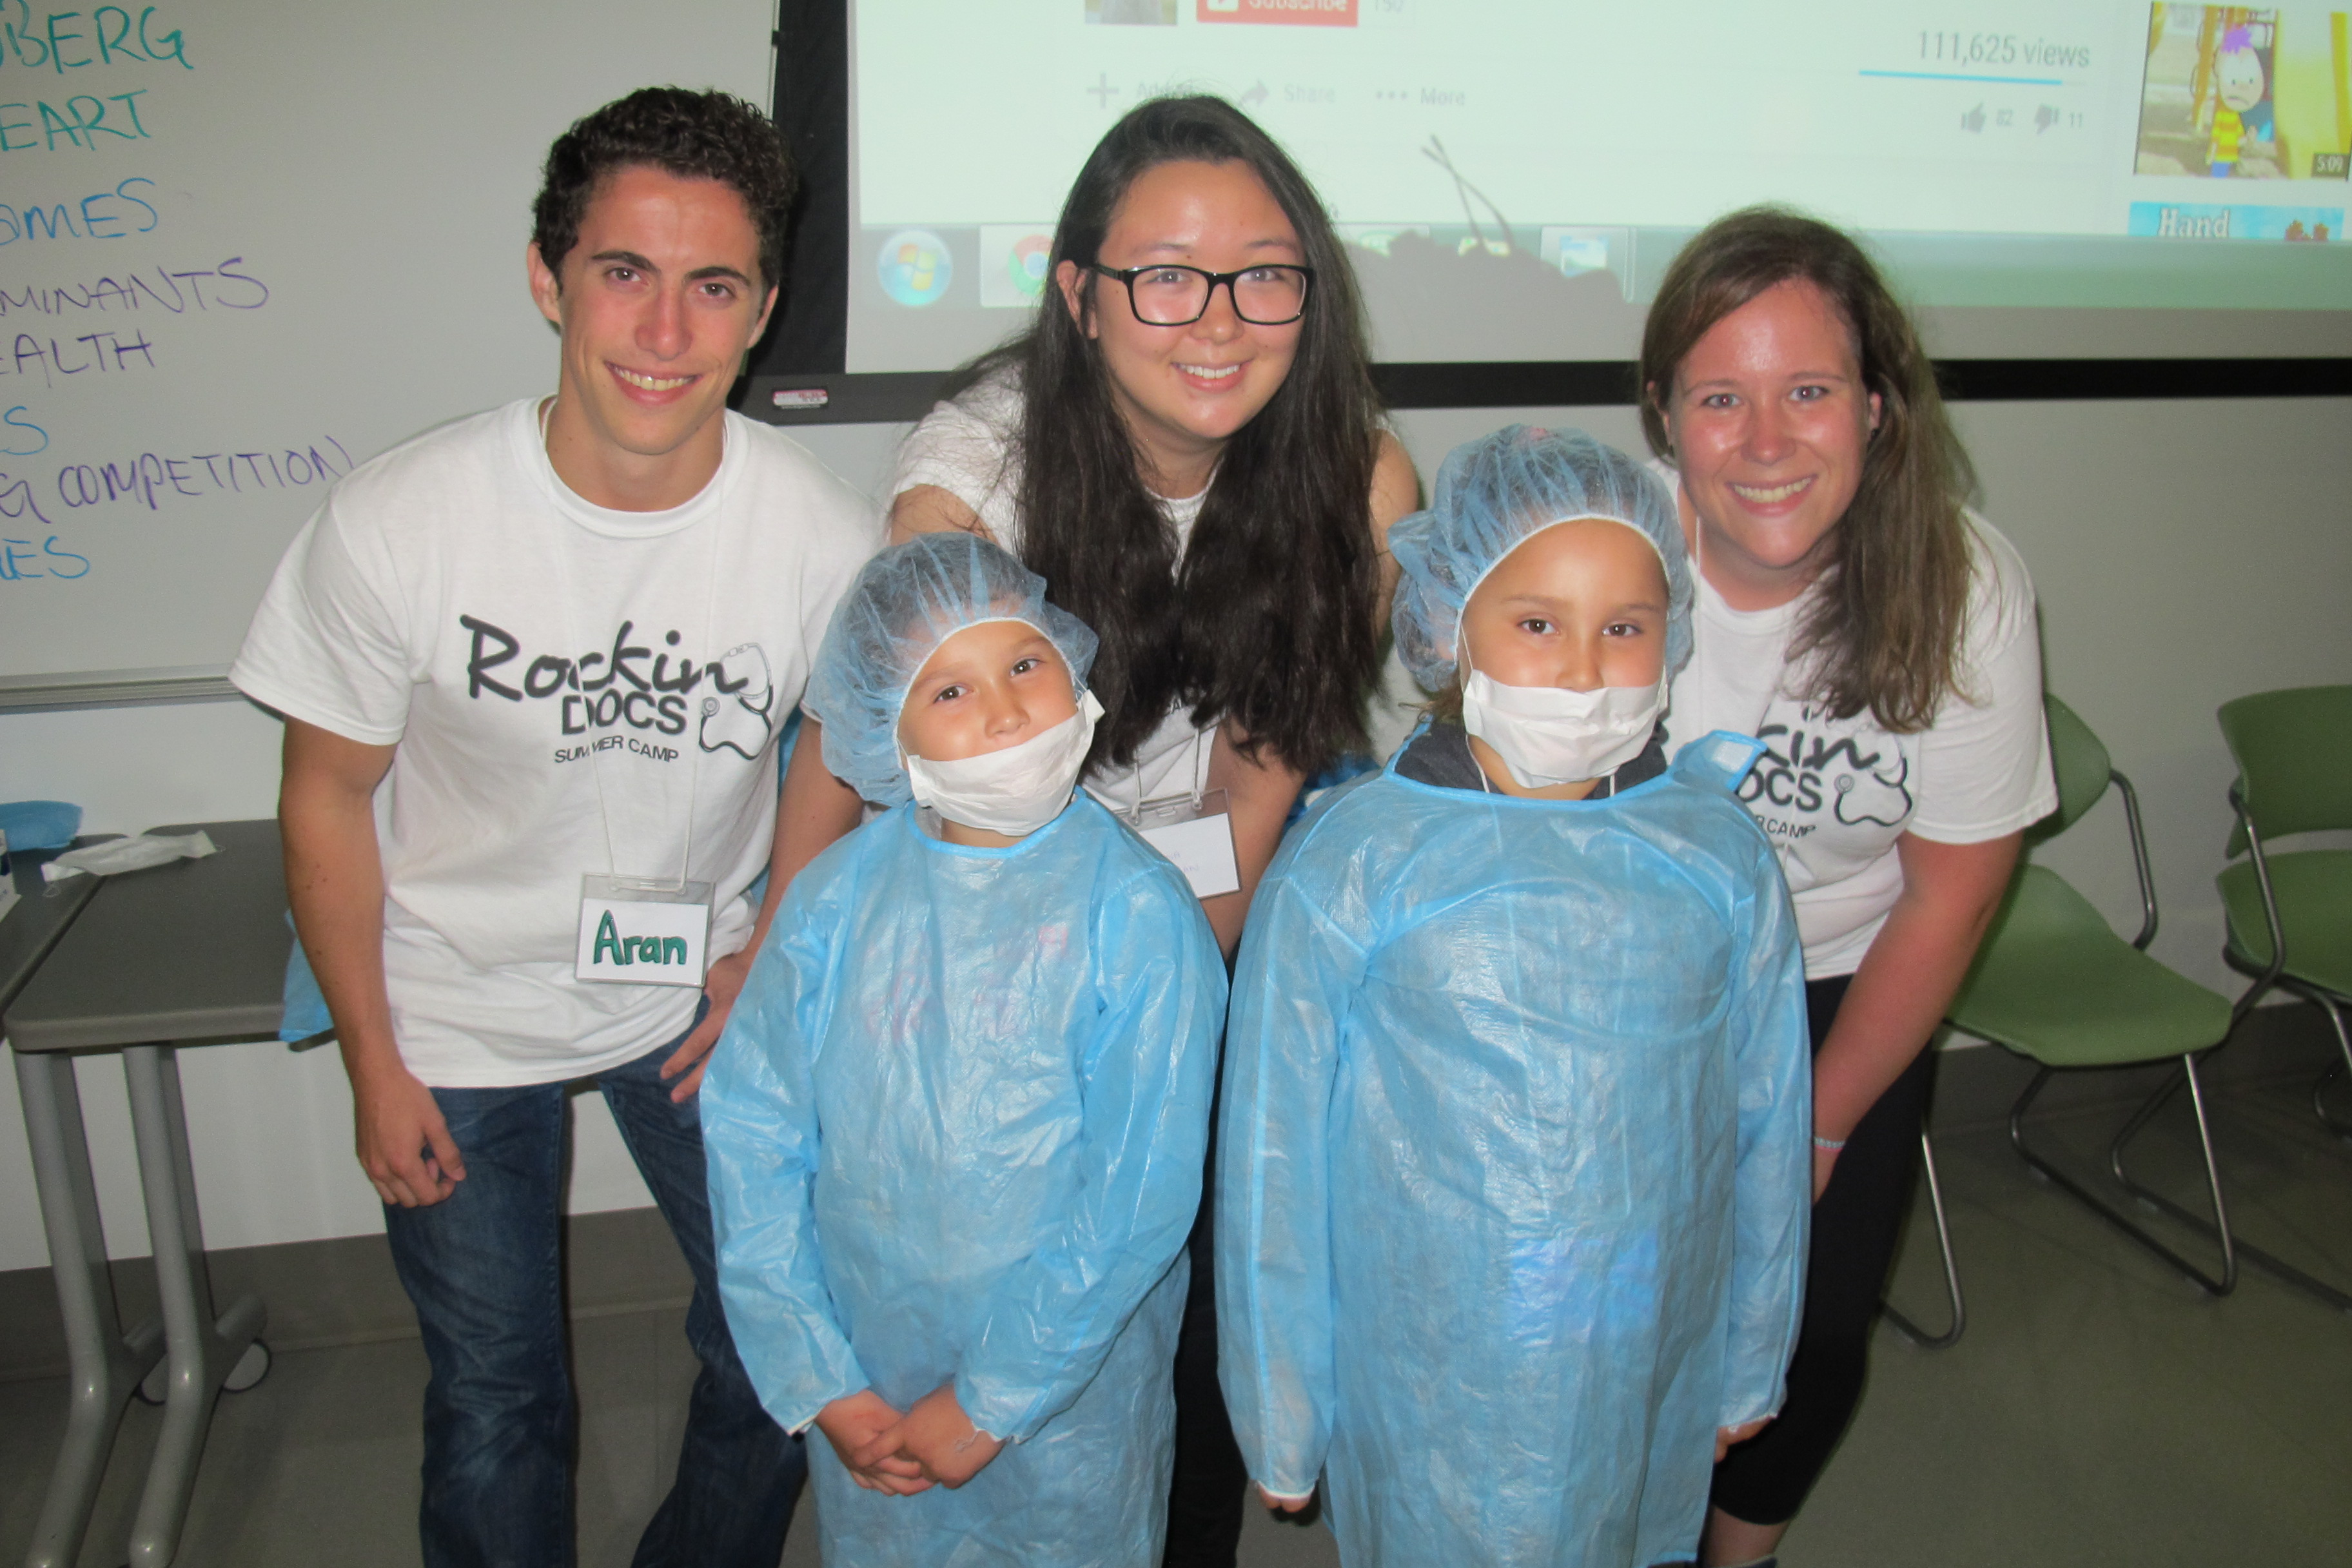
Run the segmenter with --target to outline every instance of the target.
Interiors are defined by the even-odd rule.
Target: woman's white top
[[[908,437],[898,454],[888,492],[892,500],[908,489],[928,484],[946,491],[973,510],[993,541],[1017,556],[1022,554],[1022,526],[1017,506],[1021,479],[1017,442],[1022,408],[1020,389],[1010,376],[999,376],[977,384],[954,401],[939,403]],[[1173,706],[1139,748],[1132,766],[1098,765],[1084,780],[1087,791],[1116,811],[1130,811],[1142,801],[1205,791],[1215,725],[1194,726],[1186,704]],[[1179,561],[1208,493],[1205,489],[1191,498],[1155,498],[1176,531]]]
[[[2057,797],[2047,743],[2033,589],[2023,560],[1999,531],[1972,512],[1963,512],[1970,535],[1972,578],[1958,675],[1960,695],[1948,696],[1926,731],[1899,735],[1881,729],[1869,710],[1838,721],[1795,695],[1787,648],[1810,605],[1810,594],[1773,610],[1738,612],[1699,576],[1693,658],[1672,684],[1667,723],[1671,752],[1719,728],[1753,735],[1768,747],[1740,788],[1740,798],[1774,842],[1794,900],[1810,980],[1853,973],[1905,886],[1895,842],[1905,833],[1944,844],[1980,843],[2022,829],[2056,808]],[[1656,464],[1662,478],[1679,485],[1673,469]]]

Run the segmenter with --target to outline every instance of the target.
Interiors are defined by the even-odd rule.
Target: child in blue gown
[[[1688,657],[1692,588],[1673,501],[1653,477],[1589,437],[1513,427],[1454,451],[1440,473],[1432,509],[1398,521],[1389,538],[1403,574],[1393,613],[1400,653],[1440,702],[1384,770],[1329,795],[1292,833],[1255,897],[1235,972],[1217,1178],[1220,1374],[1248,1468],[1276,1506],[1301,1504],[1322,1480],[1343,1561],[1354,1568],[1479,1563],[1519,1568],[1637,1568],[1696,1555],[1717,1444],[1749,1435],[1775,1411],[1796,1330],[1810,1198],[1809,1068],[1800,947],[1773,851],[1732,793],[1759,747],[1743,736],[1707,736],[1664,766],[1656,723],[1671,671]]]
[[[870,562],[835,616],[807,689],[829,768],[887,811],[819,856],[793,883],[719,1047],[702,1096],[723,1301],[742,1357],[768,1410],[790,1430],[807,1428],[824,1560],[833,1565],[1098,1564],[1146,1568],[1159,1560],[1171,1458],[1172,1355],[1188,1270],[1181,1250],[1198,1203],[1225,974],[1213,937],[1182,875],[1075,785],[1100,710],[1084,687],[1095,637],[1043,599],[1043,583],[994,545],[960,532],[925,536]]]

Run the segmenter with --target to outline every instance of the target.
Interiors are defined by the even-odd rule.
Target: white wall
[[[2050,682],[2098,731],[2142,792],[2165,914],[2157,955],[2220,989],[2237,989],[2219,963],[2220,911],[2212,882],[2230,821],[2223,795],[2231,772],[2211,716],[2218,702],[2248,690],[2352,679],[2352,443],[2345,440],[2352,399],[1965,405],[1958,418],[1983,474],[1986,512],[2023,552],[2040,590]],[[272,1044],[190,1051],[183,1066],[207,1240],[222,1247],[366,1233],[381,1227],[374,1200],[350,1157],[349,1098],[331,1051],[294,1057]],[[82,803],[90,830],[135,830],[169,822],[268,816],[275,804],[277,725],[241,704],[205,705],[0,717],[0,800],[48,796]],[[112,1254],[146,1251],[118,1064],[100,1057],[79,1068]],[[1512,419],[1580,426],[1633,450],[1641,439],[1630,408],[1407,412],[1397,422],[1425,477],[1451,445]],[[2042,854],[2128,929],[2137,913],[2119,813],[2111,804]],[[12,1077],[0,1090],[0,1269],[38,1267],[46,1261]],[[598,1099],[580,1104],[572,1208],[583,1213],[648,1202]],[[900,426],[811,427],[803,439],[852,482],[878,490]]]

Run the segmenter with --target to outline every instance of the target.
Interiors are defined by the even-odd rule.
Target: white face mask
[[[906,763],[914,799],[958,825],[1011,837],[1025,837],[1050,823],[1069,804],[1103,709],[1091,690],[1084,695],[1072,717],[1010,747],[963,759],[933,762],[908,755]]]
[[[1644,688],[1605,688],[1582,692],[1560,688],[1507,686],[1474,668],[1463,686],[1463,722],[1468,733],[1482,740],[1501,757],[1514,780],[1523,788],[1539,788],[1603,777],[1642,753],[1665,705],[1666,681]]]

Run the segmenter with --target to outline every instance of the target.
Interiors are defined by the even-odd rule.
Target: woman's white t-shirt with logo
[[[1014,377],[1003,375],[982,382],[953,401],[937,404],[903,443],[887,491],[891,499],[919,485],[933,486],[956,497],[976,515],[992,541],[1017,557],[1022,553],[1022,528],[1018,504],[1021,478],[1018,435],[1024,403]],[[1206,788],[1210,752],[1218,726],[1193,724],[1189,703],[1171,706],[1153,732],[1144,739],[1131,765],[1100,764],[1084,779],[1087,790],[1115,811],[1130,811],[1141,802],[1184,794],[1197,795]],[[1174,531],[1179,561],[1207,498],[1205,489],[1191,498],[1154,498]]]
[[[1667,725],[1674,750],[1718,728],[1753,735],[1767,746],[1740,788],[1740,798],[1775,844],[1797,910],[1809,980],[1853,973],[1904,888],[1896,840],[1906,832],[1939,843],[1980,843],[2022,829],[2055,809],[2057,799],[2046,737],[2034,594],[2024,563],[2008,541],[1982,519],[1968,511],[1973,574],[1958,676],[1961,694],[1948,697],[1927,731],[1903,735],[1881,729],[1868,710],[1840,721],[1790,689],[1802,686],[1789,666],[1789,646],[1810,605],[1807,597],[1762,612],[1736,611],[1699,578],[1693,658],[1673,683]]]
[[[384,454],[343,479],[290,546],[264,598],[230,678],[256,701],[359,742],[398,747],[376,810],[386,890],[384,962],[395,1037],[406,1066],[429,1086],[488,1087],[561,1081],[628,1061],[686,1028],[698,1000],[693,988],[579,983],[572,972],[583,875],[616,873],[713,883],[712,958],[740,950],[756,919],[743,894],[768,863],[778,790],[777,731],[798,700],[834,606],[879,539],[872,505],[782,432],[729,413],[720,468],[697,497],[667,512],[618,512],[588,504],[562,484],[547,460],[534,398],[460,420]]]

